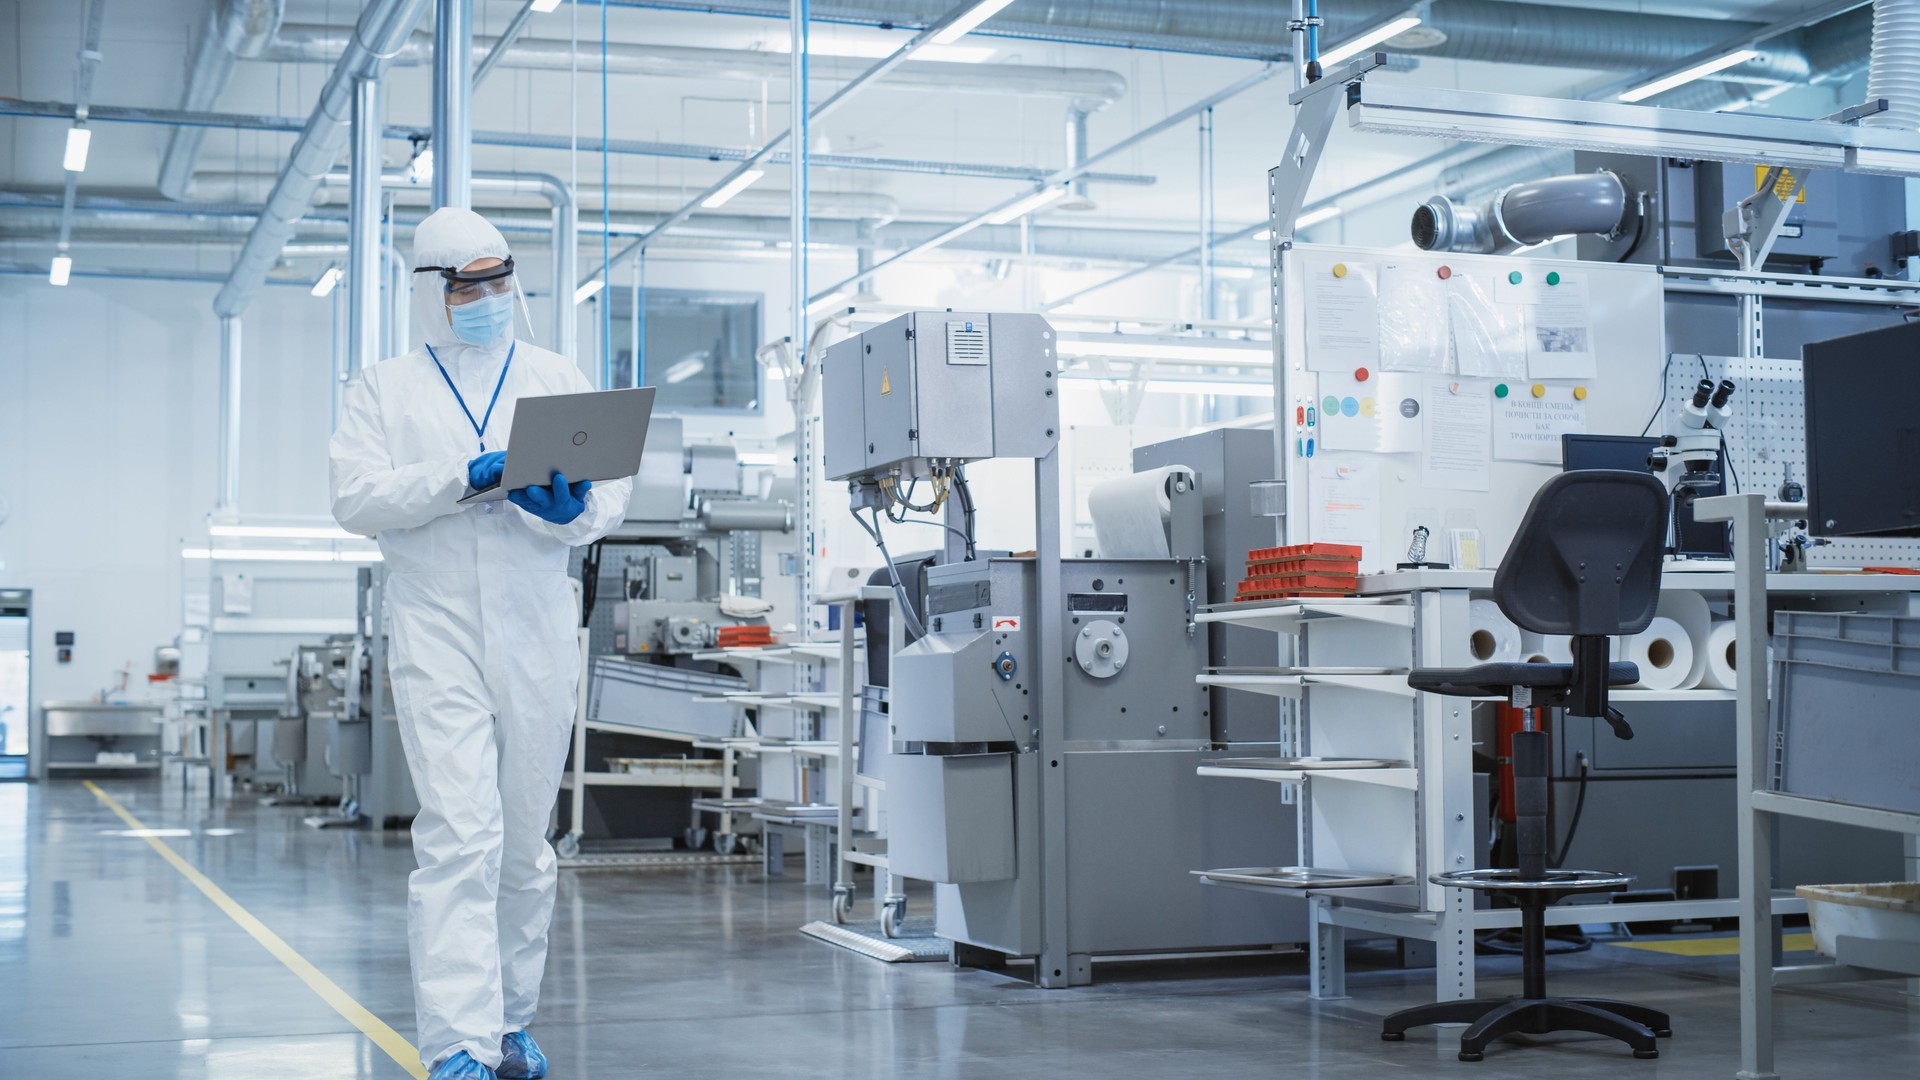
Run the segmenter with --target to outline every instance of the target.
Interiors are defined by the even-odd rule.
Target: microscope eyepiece
[[[1702,379],[1697,385],[1692,400],[1692,407],[1696,409],[1704,409],[1708,404],[1715,390],[1714,384],[1710,380]]]
[[[1716,409],[1723,408],[1737,388],[1731,380],[1722,380],[1714,392],[1711,401],[1711,406]],[[1702,386],[1707,385],[1703,379]]]

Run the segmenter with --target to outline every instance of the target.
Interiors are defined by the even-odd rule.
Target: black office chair
[[[1619,891],[1633,879],[1626,874],[1548,868],[1549,736],[1536,726],[1534,709],[1561,708],[1569,715],[1606,718],[1619,739],[1633,736],[1623,716],[1608,704],[1608,687],[1638,681],[1634,663],[1609,663],[1609,637],[1641,632],[1653,621],[1658,603],[1668,497],[1664,485],[1647,473],[1596,470],[1564,473],[1549,480],[1536,494],[1494,579],[1494,598],[1509,619],[1526,631],[1572,636],[1573,664],[1491,663],[1463,669],[1417,669],[1407,679],[1416,690],[1452,696],[1505,698],[1526,712],[1526,730],[1513,735],[1511,758],[1515,793],[1517,869],[1475,869],[1431,875],[1432,883],[1508,896],[1522,911],[1523,993],[1518,997],[1437,1002],[1396,1012],[1383,1022],[1382,1039],[1401,1042],[1410,1027],[1439,1023],[1466,1023],[1459,1059],[1481,1061],[1486,1044],[1507,1034],[1577,1030],[1607,1035],[1631,1045],[1636,1058],[1658,1058],[1656,1038],[1671,1036],[1669,1016],[1651,1008],[1603,999],[1548,997],[1545,988],[1545,908],[1568,894]]]

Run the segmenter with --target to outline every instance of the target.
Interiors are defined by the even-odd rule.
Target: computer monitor
[[[1810,530],[1818,536],[1920,536],[1920,401],[1920,324],[1909,323],[1804,345],[1802,366]]]
[[[1562,457],[1563,471],[1612,470],[1643,472],[1649,471],[1648,455],[1662,443],[1658,437],[1576,434],[1564,434],[1562,438]]]

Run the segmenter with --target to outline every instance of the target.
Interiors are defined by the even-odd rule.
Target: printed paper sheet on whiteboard
[[[1426,383],[1422,463],[1422,484],[1428,488],[1470,491],[1490,491],[1490,455],[1491,386],[1487,381],[1462,379],[1455,381],[1435,379]]]
[[[1552,302],[1535,305],[1528,309],[1528,376],[1535,379],[1593,379],[1597,373],[1590,309],[1585,299],[1557,298]]]
[[[1364,558],[1374,553],[1381,541],[1380,486],[1379,463],[1373,459],[1354,457],[1331,458],[1318,457],[1311,460],[1311,501],[1309,509],[1309,531],[1313,542],[1361,545]]]
[[[1305,276],[1307,364],[1315,372],[1346,371],[1379,366],[1379,323],[1376,267],[1370,263],[1314,259],[1303,260]]]
[[[1493,410],[1493,455],[1496,459],[1557,464],[1562,460],[1562,435],[1583,433],[1587,431],[1586,401],[1576,396],[1575,385],[1545,385],[1543,397],[1534,397],[1528,388],[1518,388],[1507,397],[1495,399]]]
[[[1450,342],[1447,281],[1440,279],[1430,267],[1383,264],[1380,269],[1378,305],[1380,368],[1390,372],[1446,373]]]
[[[1485,280],[1479,276],[1455,271],[1448,283],[1447,302],[1452,339],[1459,375],[1472,378],[1520,378],[1526,375],[1527,362],[1526,327],[1523,307],[1497,303]]]

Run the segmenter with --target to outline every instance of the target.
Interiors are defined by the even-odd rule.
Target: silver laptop
[[[509,492],[533,485],[548,486],[556,470],[573,483],[583,479],[598,482],[632,477],[638,472],[655,397],[655,387],[644,387],[606,391],[529,397],[517,400],[509,441],[509,451],[502,479],[495,485],[468,494],[459,501],[469,503],[504,500]]]

